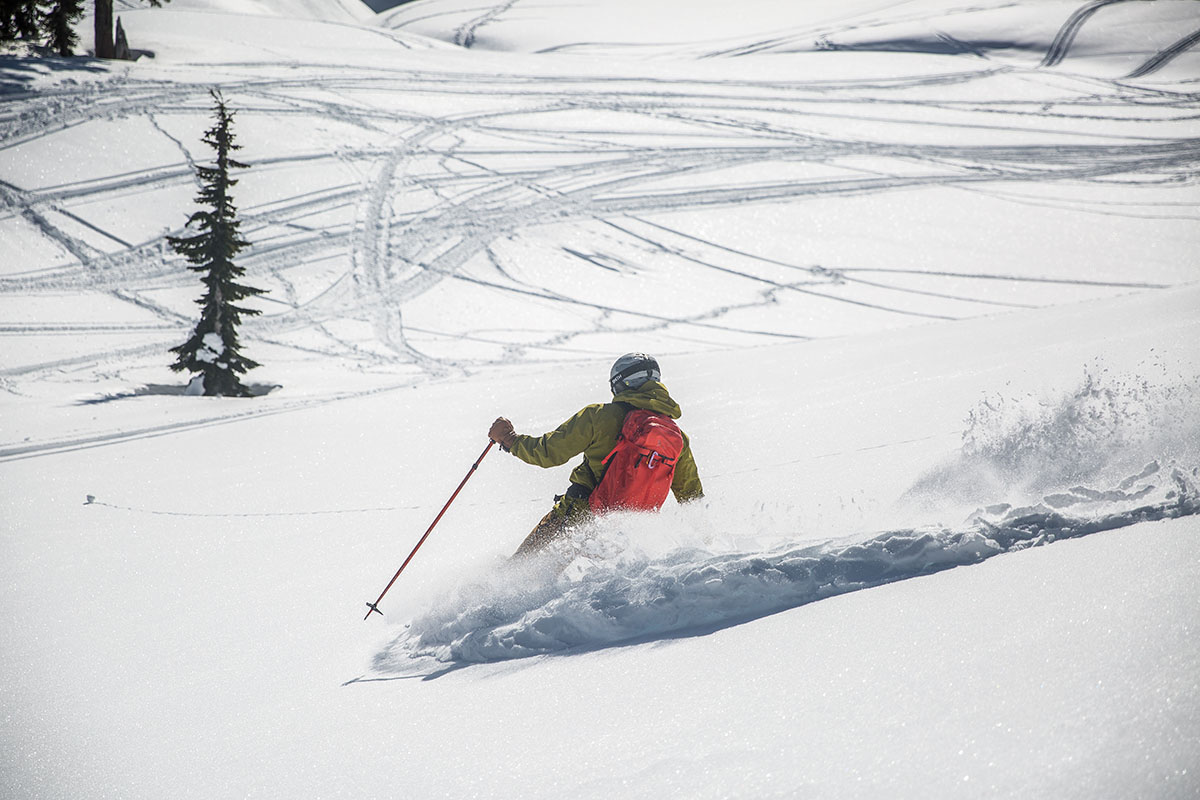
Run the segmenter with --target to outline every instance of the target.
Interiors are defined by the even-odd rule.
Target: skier
[[[688,438],[672,422],[683,413],[660,380],[661,374],[657,360],[643,353],[629,353],[616,360],[610,372],[611,402],[586,406],[554,430],[539,437],[516,434],[510,420],[500,416],[489,429],[489,438],[524,462],[545,468],[559,466],[581,453],[584,457],[571,473],[569,487],[518,548],[513,557],[531,555],[593,515],[615,508],[657,509],[665,498],[667,487],[681,504],[704,496]]]

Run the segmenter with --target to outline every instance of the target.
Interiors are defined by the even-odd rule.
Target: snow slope
[[[132,64],[16,59],[0,60],[0,696],[0,796],[17,798],[300,797],[1191,797],[1199,793],[1200,379],[1195,48],[1177,46],[1200,22],[1194,2],[774,3],[496,3],[421,0],[375,16],[344,2],[175,0],[166,9],[121,8],[132,46],[155,54]],[[542,432],[602,394],[611,358],[635,348],[658,353],[708,490],[703,506],[601,521],[525,570],[504,563],[567,478],[492,452],[370,623],[360,618],[483,447],[488,423],[503,412],[524,432]],[[234,196],[247,223],[249,280],[272,291],[242,333],[263,396],[250,401],[186,398],[165,354],[192,325],[197,282],[162,242],[189,214],[213,84],[233,106],[245,170]]]
[[[1147,74],[1173,63],[1179,75],[1194,75],[1200,58],[1193,51],[1200,15],[1189,0],[1156,0],[1152,7],[1135,0],[1103,0],[1081,3],[1074,0],[1043,0],[1034,4],[987,0],[967,5],[951,0],[924,0],[918,3],[847,0],[836,3],[794,3],[759,0],[751,5],[722,3],[689,4],[687,14],[672,3],[647,4],[629,0],[600,3],[576,0],[531,3],[525,0],[481,4],[467,0],[416,0],[381,14],[384,24],[473,48],[508,51],[582,55],[612,54],[624,58],[740,59],[773,55],[773,69],[787,68],[777,58],[819,50],[911,54],[966,55],[1014,64],[1056,66],[1069,58],[1071,71],[1100,72],[1110,78],[1145,69]]]

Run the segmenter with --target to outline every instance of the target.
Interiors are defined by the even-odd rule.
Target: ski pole
[[[378,608],[378,604],[396,581],[440,520],[495,443],[495,441],[489,439],[489,443],[463,479],[442,509],[413,549],[374,603],[367,603],[369,610],[364,620],[368,619],[372,613],[379,613],[382,617],[382,613]]]

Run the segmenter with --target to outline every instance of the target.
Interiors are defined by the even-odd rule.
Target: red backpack
[[[616,445],[603,462],[608,468],[589,498],[590,509],[597,514],[614,509],[648,511],[659,510],[670,491],[677,460],[684,446],[683,433],[669,416],[643,409],[636,409],[627,413]]]

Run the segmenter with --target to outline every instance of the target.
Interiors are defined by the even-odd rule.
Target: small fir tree
[[[78,37],[73,26],[83,14],[83,8],[84,0],[55,0],[46,12],[43,18],[43,23],[49,38],[48,45],[60,55],[65,57],[73,55],[73,49],[78,43]]]
[[[230,177],[230,169],[244,169],[248,166],[233,159],[230,154],[241,147],[234,143],[232,128],[233,114],[228,110],[221,94],[214,90],[211,94],[215,102],[213,111],[216,121],[202,140],[216,151],[215,167],[197,166],[201,189],[195,200],[205,208],[191,215],[187,224],[195,233],[189,236],[167,237],[171,247],[190,262],[188,269],[204,274],[201,280],[207,290],[197,303],[204,310],[191,336],[183,345],[170,350],[178,356],[172,370],[197,373],[188,388],[194,391],[201,388],[207,396],[249,396],[238,376],[260,365],[241,355],[236,329],[243,317],[257,315],[259,311],[238,306],[237,301],[265,293],[258,289],[238,283],[245,271],[234,264],[234,257],[249,244],[239,234],[240,221],[228,190],[238,182]]]

